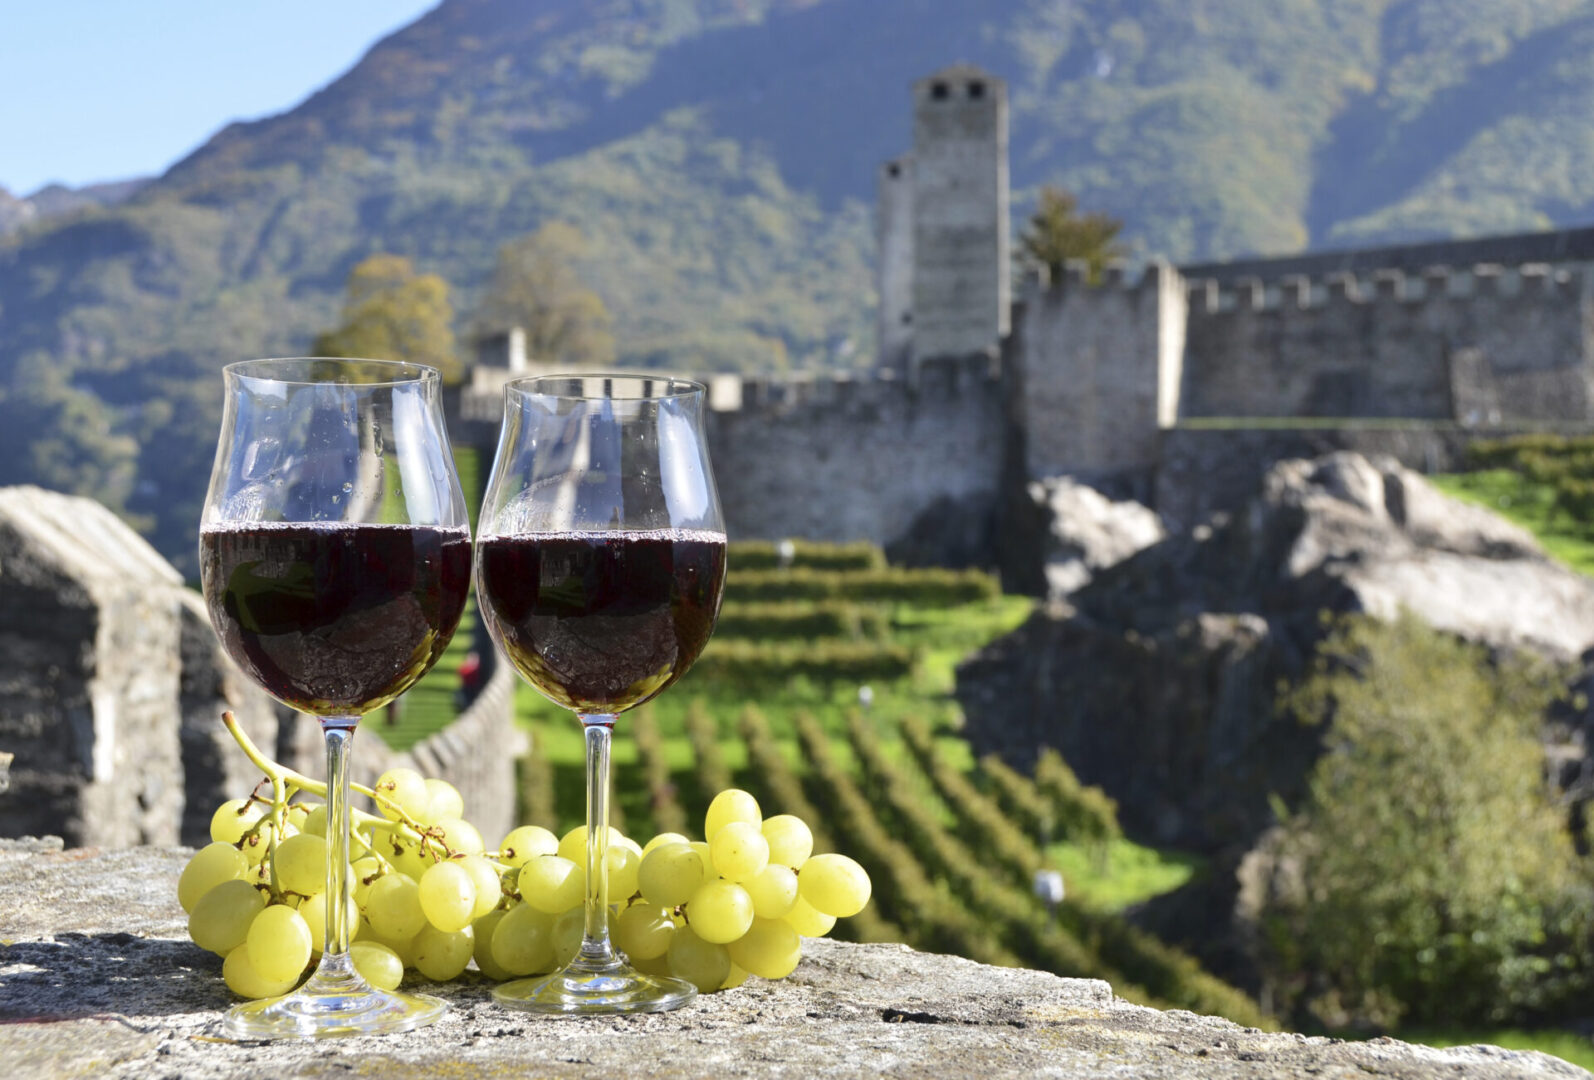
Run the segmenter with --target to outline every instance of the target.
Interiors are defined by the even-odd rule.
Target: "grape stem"
[[[253,742],[238,722],[234,714],[229,709],[222,714],[223,723],[248,759],[263,772],[272,786],[272,819],[279,837],[283,835],[284,817],[290,788],[326,798],[327,785],[269,759]],[[418,840],[423,848],[438,848],[446,859],[456,854],[439,835],[435,828],[426,826],[417,821],[383,793],[361,784],[350,783],[351,790],[368,797],[399,816],[395,819],[350,808],[353,828],[370,834],[379,831],[397,834],[394,839]],[[372,854],[388,869],[392,869],[392,863],[380,853],[370,837],[364,841]]]

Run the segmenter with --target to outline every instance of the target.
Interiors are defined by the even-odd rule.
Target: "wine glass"
[[[326,937],[320,964],[307,984],[287,996],[242,1004],[227,1013],[226,1030],[237,1038],[315,1037],[405,1031],[437,1020],[446,1008],[437,998],[377,991],[357,973],[348,954],[349,749],[360,716],[397,698],[432,666],[457,628],[469,585],[471,552],[465,505],[445,434],[438,370],[414,364],[384,361],[305,358],[249,361],[226,367],[223,423],[200,531],[201,575],[210,618],[232,660],[279,702],[317,717],[325,735],[328,775]]]
[[[476,595],[488,629],[520,673],[544,696],[576,714],[584,729],[587,757],[586,885],[584,939],[578,955],[562,972],[504,983],[493,994],[501,1004],[540,1012],[593,1014],[668,1010],[682,1005],[697,992],[689,982],[637,973],[614,949],[609,938],[607,861],[610,736],[618,715],[658,695],[685,672],[702,652],[717,619],[725,572],[726,536],[703,433],[704,387],[685,380],[628,374],[530,377],[507,384],[504,423],[479,525]]]

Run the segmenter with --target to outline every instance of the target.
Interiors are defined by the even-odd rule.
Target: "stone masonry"
[[[187,852],[160,847],[108,853],[0,843],[0,1057],[12,1079],[184,1077],[188,1080],[377,1077],[387,1080],[447,1076],[696,1078],[922,1077],[949,1080],[1037,1077],[1076,1080],[1134,1076],[1145,1080],[1343,1078],[1588,1079],[1589,1073],[1548,1055],[1483,1046],[1440,1050],[1383,1039],[1357,1043],[1263,1031],[1185,1012],[1162,1012],[1117,1000],[1107,984],[911,951],[903,946],[806,941],[805,958],[791,977],[697,998],[677,1012],[602,1019],[555,1019],[505,1011],[490,1002],[490,983],[473,974],[453,983],[420,987],[445,998],[451,1010],[437,1025],[400,1036],[240,1044],[221,1036],[220,1014],[234,1002],[220,978],[220,960],[188,942],[174,886]]]

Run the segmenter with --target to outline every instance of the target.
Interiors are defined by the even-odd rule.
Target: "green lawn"
[[[1431,476],[1430,481],[1445,494],[1482,506],[1532,531],[1550,554],[1572,568],[1586,574],[1594,574],[1594,527],[1553,511],[1554,490],[1549,484],[1535,483],[1510,469],[1493,469],[1460,474]]]

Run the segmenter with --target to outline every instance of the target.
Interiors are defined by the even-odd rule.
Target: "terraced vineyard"
[[[1089,900],[1110,895],[1115,906],[1147,895],[1101,887],[1103,869],[1140,861],[1148,893],[1176,885],[1192,872],[1190,864],[1136,848],[1121,838],[1111,800],[1080,783],[1054,754],[1031,779],[992,760],[976,763],[960,734],[961,715],[949,696],[955,662],[1026,617],[1029,601],[1001,595],[993,579],[980,573],[889,568],[876,548],[801,546],[791,568],[779,568],[770,545],[735,544],[721,625],[702,660],[674,689],[620,722],[614,749],[616,823],[636,837],[667,830],[697,835],[710,795],[733,784],[754,792],[768,813],[791,812],[816,825],[816,850],[842,850],[864,863],[875,883],[875,901],[844,928],[858,940],[897,941],[986,961],[1107,979],[1130,1000],[1221,1014],[1254,1026],[1266,1018],[1245,995],[1203,972],[1192,959],[1128,925],[1112,908]],[[583,813],[582,739],[574,720],[523,687],[518,708],[539,749],[525,771],[525,819],[561,829],[580,823]],[[1035,870],[1068,867],[1070,898],[1051,911],[1032,891]]]

